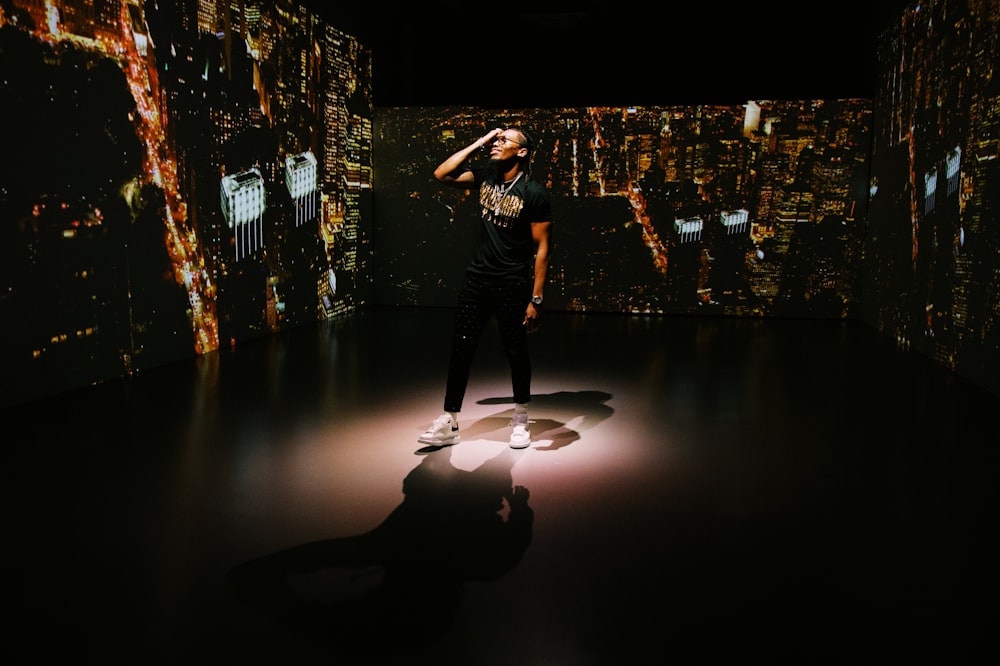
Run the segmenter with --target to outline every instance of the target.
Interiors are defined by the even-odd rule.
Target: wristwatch
[[[541,306],[543,301],[543,297],[539,295],[534,295],[536,296],[532,296],[531,301],[535,306]]]

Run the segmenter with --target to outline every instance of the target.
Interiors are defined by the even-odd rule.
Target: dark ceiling
[[[911,2],[899,0],[843,0],[826,4],[784,0],[756,3],[693,3],[593,0],[520,2],[503,5],[436,0],[409,2],[398,0],[360,0],[352,5],[324,0],[307,0],[303,3],[373,51],[373,94],[376,107],[466,105],[490,108],[528,108],[599,105],[662,105],[700,103],[740,104],[750,99],[822,99],[873,96],[876,52],[879,37]]]

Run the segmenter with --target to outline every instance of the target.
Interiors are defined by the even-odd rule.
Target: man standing
[[[510,447],[523,449],[531,444],[527,405],[530,400],[531,366],[526,334],[536,328],[540,316],[549,260],[552,221],[548,195],[544,187],[530,178],[529,166],[533,148],[530,136],[518,128],[497,128],[451,155],[435,169],[434,176],[441,183],[465,189],[477,188],[481,215],[479,242],[459,293],[448,370],[443,412],[417,440],[423,444],[448,445],[461,441],[458,420],[469,378],[473,356],[487,321],[492,317],[496,318],[504,351],[510,365],[514,404]],[[486,144],[491,146],[488,166],[477,168],[467,164],[471,155]]]

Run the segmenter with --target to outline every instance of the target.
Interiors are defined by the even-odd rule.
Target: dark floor
[[[827,321],[549,314],[533,342],[532,448],[516,452],[507,447],[510,381],[492,328],[482,343],[462,415],[463,442],[434,452],[415,442],[441,406],[451,310],[375,309],[105,385],[6,409],[8,506],[24,527],[7,544],[22,597],[14,600],[5,663],[566,665],[671,663],[978,664],[995,658],[998,591],[998,397],[882,342],[864,324]]]

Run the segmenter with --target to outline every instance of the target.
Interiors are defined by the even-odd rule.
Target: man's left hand
[[[527,306],[525,316],[523,323],[527,328],[527,332],[531,333],[537,330],[540,324],[540,309],[530,302]]]

